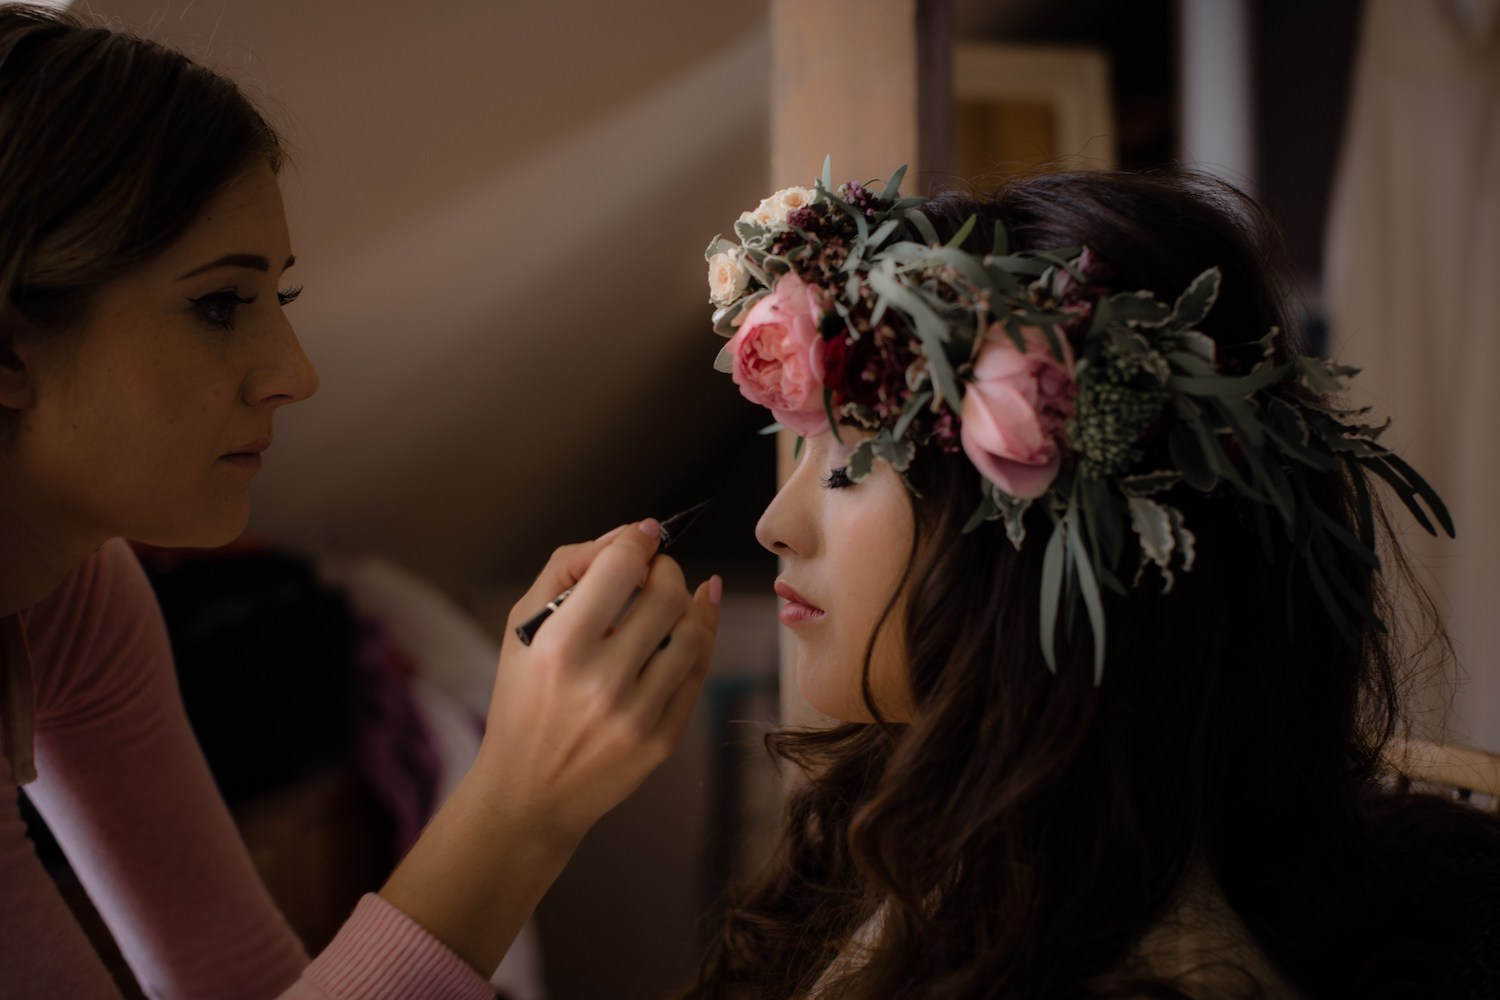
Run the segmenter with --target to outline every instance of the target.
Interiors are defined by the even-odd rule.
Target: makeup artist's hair
[[[1096,688],[1087,620],[1076,622],[1052,675],[1039,654],[1040,544],[1013,549],[998,520],[961,534],[980,484],[965,457],[922,453],[910,471],[917,535],[907,572],[906,655],[917,713],[912,721],[778,732],[767,739],[772,752],[807,773],[789,799],[779,855],[759,877],[729,900],[690,997],[802,997],[879,905],[867,961],[850,963],[820,996],[850,998],[1183,997],[1191,990],[1159,979],[1133,952],[1176,907],[1195,874],[1211,879],[1279,975],[1308,997],[1489,995],[1500,980],[1500,821],[1439,799],[1385,793],[1376,782],[1380,750],[1401,725],[1402,688],[1420,660],[1446,657],[1446,640],[1432,618],[1414,625],[1426,642],[1405,650],[1369,624],[1354,645],[1342,638],[1284,546],[1269,559],[1252,521],[1228,499],[1174,494],[1198,538],[1198,563],[1165,595],[1148,580],[1125,595],[1106,592],[1108,646],[1103,681]],[[999,222],[1017,250],[1086,245],[1112,269],[1119,288],[1150,288],[1169,301],[1208,265],[1223,269],[1223,293],[1204,327],[1233,367],[1257,360],[1255,340],[1273,325],[1292,329],[1278,289],[1276,238],[1260,210],[1227,186],[1189,176],[1083,173],[1019,179],[984,201],[948,194],[922,208],[943,236],[978,214],[967,248],[984,253]],[[1315,503],[1350,532],[1359,530],[1349,471],[1322,480]],[[1345,572],[1389,623],[1401,620],[1382,578],[1348,565]],[[1384,575],[1401,578],[1405,567],[1393,547]]]
[[[86,314],[99,287],[155,256],[178,238],[224,185],[258,161],[279,170],[284,153],[276,132],[233,83],[164,45],[90,24],[74,14],[21,5],[0,5],[0,297],[8,322],[24,321],[32,332],[50,333],[75,323]]]

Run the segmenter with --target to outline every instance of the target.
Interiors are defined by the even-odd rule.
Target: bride
[[[1226,186],[1196,177],[1093,172],[1014,181],[991,198],[901,199],[898,176],[882,190],[830,182],[777,192],[708,249],[716,328],[730,339],[719,359],[744,394],[802,437],[797,466],[758,524],[757,539],[781,558],[782,621],[793,634],[797,685],[838,726],[773,733],[768,746],[806,776],[788,801],[777,859],[727,902],[691,997],[1199,997],[1494,996],[1500,981],[1500,822],[1445,800],[1393,793],[1378,781],[1383,747],[1403,727],[1398,698],[1425,652],[1447,653],[1432,624],[1397,620],[1388,587],[1406,576],[1373,486],[1382,480],[1427,530],[1453,532],[1440,499],[1336,398],[1351,370],[1301,355],[1276,281],[1271,231],[1256,206]]]

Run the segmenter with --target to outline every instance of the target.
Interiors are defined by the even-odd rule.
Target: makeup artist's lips
[[[782,624],[792,627],[820,620],[827,613],[810,602],[788,584],[779,580],[773,585],[776,594],[789,602],[780,609],[779,617]]]
[[[245,445],[221,456],[219,460],[248,471],[259,471],[262,467],[261,453],[270,447],[272,439],[264,438]]]

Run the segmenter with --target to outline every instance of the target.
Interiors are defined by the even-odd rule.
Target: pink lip
[[[268,449],[272,442],[270,438],[262,438],[249,443],[221,456],[220,460],[250,471],[259,471],[263,465],[261,453]]]
[[[780,610],[779,616],[782,624],[792,627],[817,621],[824,617],[826,612],[810,602],[784,581],[777,580],[773,588],[777,594],[788,602]]]

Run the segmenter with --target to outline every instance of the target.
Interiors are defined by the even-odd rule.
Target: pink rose
[[[807,438],[829,429],[823,402],[823,369],[818,321],[821,310],[817,290],[805,284],[794,272],[780,276],[771,292],[755,302],[739,323],[739,328],[727,346],[733,361],[732,378],[746,398],[770,409],[779,422]]]
[[[1038,328],[1022,328],[1026,351],[1019,350],[998,324],[988,332],[975,365],[974,381],[968,385],[962,401],[960,437],[963,449],[980,472],[1004,492],[1016,498],[1035,498],[1044,495],[1057,473],[1060,459],[1058,442],[1067,421],[1072,417],[1077,389],[1072,354],[1065,338],[1061,338],[1065,358],[1056,359],[1044,333]]]

